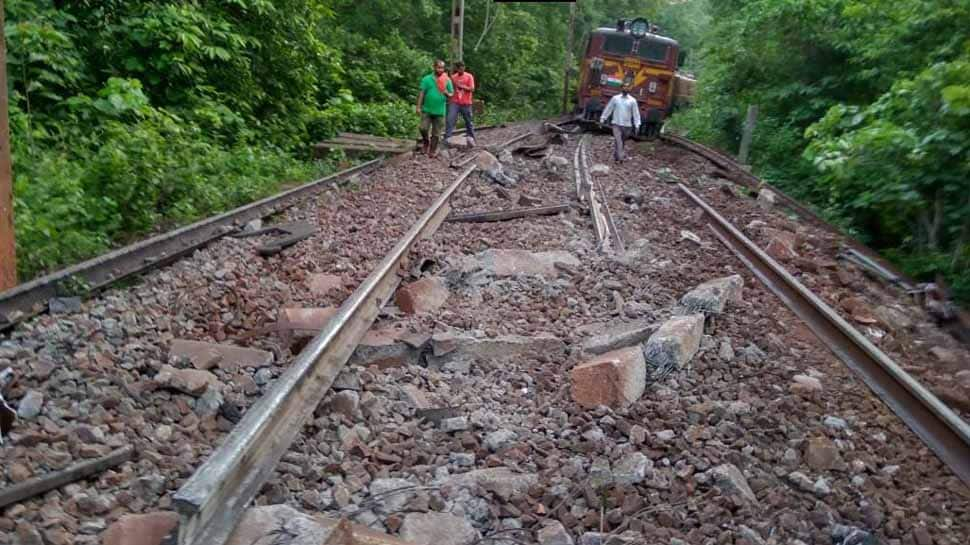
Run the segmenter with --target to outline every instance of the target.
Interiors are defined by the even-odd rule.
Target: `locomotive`
[[[598,125],[599,118],[611,97],[619,93],[625,82],[631,85],[630,94],[638,101],[641,117],[640,137],[651,138],[659,135],[662,126],[677,104],[688,102],[693,90],[693,80],[677,72],[680,49],[676,40],[660,35],[658,27],[641,18],[630,20],[620,19],[615,28],[601,27],[591,33],[580,68],[576,113],[582,125]]]

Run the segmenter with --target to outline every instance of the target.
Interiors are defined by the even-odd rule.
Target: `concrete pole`
[[[744,165],[748,164],[748,160],[753,133],[757,120],[759,109],[759,105],[749,105],[747,112],[746,120],[744,125],[738,158],[740,163]]]
[[[6,69],[6,54],[5,37],[3,31],[5,22],[4,11],[4,1],[0,0],[0,291],[9,289],[17,285],[16,251],[15,245],[12,172],[8,111],[8,99]]]
[[[452,55],[452,62],[463,60],[463,30],[464,8],[464,0],[453,0],[451,23]]]
[[[562,113],[565,114],[568,112],[569,94],[569,76],[572,65],[573,43],[574,37],[576,10],[576,2],[570,3],[570,11],[569,26],[567,36],[567,44],[564,63],[564,77],[562,107]]]

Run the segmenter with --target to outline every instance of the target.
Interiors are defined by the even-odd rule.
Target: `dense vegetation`
[[[302,181],[334,167],[340,156],[316,163],[308,156],[309,144],[343,130],[411,137],[417,128],[412,106],[417,82],[435,57],[448,58],[450,0],[77,0],[9,0],[5,1],[20,273],[24,279],[84,258],[150,231],[202,217],[276,191],[281,183]],[[817,206],[824,214],[887,253],[922,280],[942,273],[965,301],[970,296],[970,0],[593,0],[579,2],[574,52],[581,51],[587,31],[621,16],[642,15],[657,21],[689,51],[688,67],[700,76],[698,105],[678,115],[674,123],[692,136],[727,149],[736,149],[745,106],[759,103],[761,114],[752,153],[757,173]],[[466,0],[465,61],[476,75],[489,118],[538,117],[559,111],[569,4],[494,3],[490,0]]]
[[[759,104],[760,117],[752,152],[754,167],[763,177],[815,205],[829,217],[893,257],[910,273],[930,282],[942,274],[962,301],[970,301],[970,1],[966,0],[692,0],[704,5],[710,17],[698,62],[700,101],[693,110],[682,113],[675,122],[692,136],[731,150],[736,149],[747,104]]]
[[[432,58],[448,56],[450,0],[222,0],[9,0],[5,2],[19,266],[22,280],[84,258],[155,229],[192,220],[275,191],[281,183],[306,179],[333,166],[308,158],[309,144],[343,130],[402,136],[414,136],[417,121],[412,106],[419,77],[430,70]],[[489,0],[466,0],[465,60],[477,78],[489,117],[533,117],[558,112],[569,9],[567,4],[496,4]],[[575,45],[580,49],[582,34],[594,25],[610,22],[616,14],[657,15],[664,1],[604,0],[580,3]]]

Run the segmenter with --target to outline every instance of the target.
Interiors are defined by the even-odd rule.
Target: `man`
[[[621,94],[613,96],[602,113],[600,120],[601,125],[612,115],[612,131],[614,138],[614,161],[621,162],[626,160],[624,148],[624,139],[639,130],[641,121],[637,100],[629,94],[631,87],[630,83],[624,83],[621,89]]]
[[[473,75],[465,70],[464,62],[459,61],[454,64],[455,70],[451,77],[455,90],[454,94],[448,106],[448,112],[445,136],[446,141],[452,136],[459,112],[465,122],[466,136],[473,144],[475,138],[472,120],[472,113],[473,93],[475,89],[475,83]]]
[[[416,110],[421,119],[420,128],[424,152],[430,157],[435,157],[445,120],[447,98],[452,96],[453,92],[452,82],[445,72],[445,63],[441,60],[436,60],[433,66],[434,72],[425,76],[421,81]]]

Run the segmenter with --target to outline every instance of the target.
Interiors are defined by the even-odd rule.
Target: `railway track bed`
[[[758,218],[774,229],[785,229],[786,216],[725,192],[704,161],[660,142],[636,153],[632,161],[593,174],[626,245],[625,252],[603,253],[569,175],[577,139],[570,138],[545,161],[500,156],[507,170],[522,177],[505,188],[486,176],[472,175],[451,200],[455,214],[575,202],[576,207],[560,214],[489,223],[443,223],[433,237],[416,243],[401,272],[406,293],[379,313],[372,331],[254,499],[281,517],[293,517],[292,508],[351,520],[408,538],[420,537],[429,525],[448,529],[449,543],[553,543],[556,536],[605,532],[631,543],[830,543],[853,528],[903,543],[961,543],[970,530],[970,491],[714,237],[668,175],[690,186],[741,227]],[[98,543],[104,528],[124,515],[172,510],[174,497],[253,403],[281,375],[303,343],[299,327],[279,328],[280,309],[339,307],[455,175],[444,162],[418,160],[376,170],[354,189],[335,191],[287,212],[285,219],[318,225],[318,234],[271,258],[255,258],[256,239],[223,240],[147,277],[137,286],[109,291],[73,314],[43,316],[26,323],[0,345],[0,356],[25,371],[13,400],[21,401],[29,389],[45,396],[38,415],[21,421],[11,442],[0,450],[8,483],[120,446],[135,444],[139,459],[92,478],[8,507],[0,518],[0,532],[68,543]],[[705,281],[737,274],[744,280],[741,295],[707,326],[691,362],[665,375],[627,408],[580,407],[573,400],[569,372],[614,337],[647,336],[677,314],[682,296]],[[185,366],[167,356],[174,338],[239,344],[273,353],[272,365],[232,368],[209,361],[220,397],[158,380],[163,365]],[[844,270],[821,264],[813,288],[835,304],[852,291],[895,305],[856,269],[840,291],[826,293],[824,279]],[[608,139],[595,136],[589,156],[595,164],[607,158]],[[947,369],[926,361],[927,382],[946,381]],[[914,323],[910,333],[927,332],[926,317],[901,307]],[[272,543],[265,534],[236,536],[237,543]],[[488,134],[494,143],[507,142],[520,128]],[[832,249],[803,234],[820,255]],[[958,350],[945,339],[936,339],[944,349]]]

